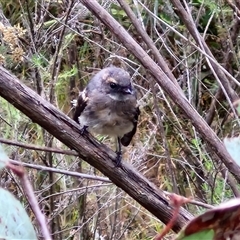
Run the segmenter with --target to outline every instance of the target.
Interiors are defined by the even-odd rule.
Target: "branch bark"
[[[32,90],[23,84],[14,76],[1,66],[0,69],[0,95],[29,117],[31,119],[45,129],[55,137],[72,149],[76,150],[81,158],[96,168],[109,178],[112,182],[121,188],[164,223],[167,224],[172,217],[173,208],[169,205],[168,200],[164,193],[155,186],[129,165],[123,162],[121,167],[115,167],[116,154],[110,149],[103,144],[100,143],[88,134],[84,136],[80,135],[80,127],[71,119],[62,113],[52,105],[37,94]],[[173,230],[177,232],[185,225],[187,221],[191,219],[192,215],[182,208],[175,224]]]

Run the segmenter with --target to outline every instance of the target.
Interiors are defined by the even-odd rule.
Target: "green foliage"
[[[236,138],[226,138],[224,139],[224,143],[229,153],[235,162],[240,166],[240,138],[238,137],[234,137]],[[239,111],[239,109],[236,110]]]
[[[49,63],[48,61],[44,55],[40,53],[36,54],[33,54],[32,57],[32,63],[33,67],[34,67],[44,70],[44,67],[45,69],[48,65],[49,67]]]
[[[131,23],[128,18],[127,15],[123,9],[117,5],[113,4],[111,6],[110,12],[111,11],[112,16],[124,26],[124,27],[129,28],[131,24]]]
[[[127,17],[127,15],[124,10],[120,8],[120,7],[116,5],[112,5],[111,11],[112,15],[118,19],[119,20],[123,20],[123,18]]]
[[[77,72],[77,69],[74,65],[72,68],[68,70],[69,69],[64,70],[59,74],[57,84],[56,82],[55,90],[58,100],[59,106],[62,107],[67,100],[69,85],[69,79],[72,77],[76,76]]]
[[[189,236],[184,236],[176,238],[176,240],[204,240],[202,239],[207,240],[214,240],[214,231],[210,229],[211,230],[205,230],[192,234]]]
[[[174,240],[200,240],[205,239],[209,240],[224,239],[229,236],[234,239],[235,237],[239,236],[238,225],[239,225],[240,207],[240,199],[236,198],[221,204],[213,209],[209,210],[195,218],[190,221],[186,226],[178,235]]]
[[[199,0],[195,0],[193,1],[192,2],[193,6],[200,7],[202,6],[206,8],[207,10],[207,14],[209,14],[216,11],[219,7],[219,5],[215,2],[217,1],[210,0],[212,1]]]
[[[71,69],[63,71],[63,72],[59,74],[58,78],[60,82],[57,83],[56,86],[63,84],[62,83],[61,81],[67,80],[69,78],[76,75],[77,73],[77,69],[74,65]]]
[[[29,239],[33,239],[31,240],[37,239],[37,237],[33,226],[25,210],[21,204],[12,194],[5,190],[1,188],[0,189],[0,222],[1,220],[0,229],[0,238],[3,239],[23,239],[21,240]]]
[[[22,10],[26,13],[28,11],[33,14],[33,10],[35,5],[35,1],[34,0],[30,0],[26,3],[28,4],[17,4],[16,1],[12,0],[2,0],[0,1],[1,7],[4,11],[4,13],[7,19],[9,19],[10,22],[12,26],[22,21],[23,17]],[[22,9],[21,8],[22,6],[24,8]],[[26,14],[23,15],[26,16]]]

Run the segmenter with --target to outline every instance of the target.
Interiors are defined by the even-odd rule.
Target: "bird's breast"
[[[124,112],[122,108],[123,107],[116,106],[113,108],[109,108],[111,107],[107,106],[103,108],[90,109],[86,109],[79,118],[79,121],[82,126],[88,126],[89,130],[97,134],[107,135],[112,136],[117,136],[121,137],[125,134],[129,132],[133,129],[133,116],[131,109],[124,109]]]

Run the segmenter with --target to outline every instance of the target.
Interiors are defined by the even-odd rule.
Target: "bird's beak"
[[[130,87],[126,87],[122,89],[123,93],[128,94],[133,94],[132,88]]]

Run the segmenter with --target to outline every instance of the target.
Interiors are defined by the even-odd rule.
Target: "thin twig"
[[[47,147],[42,147],[31,144],[27,144],[16,141],[0,138],[0,142],[6,144],[16,146],[22,147],[27,149],[31,149],[33,150],[49,152],[68,155],[78,156],[78,153],[74,151],[70,150],[63,150],[55,148]]]
[[[163,71],[175,85],[183,95],[182,90],[179,86],[176,80],[176,79],[168,67],[165,61],[159,52],[159,51],[152,40],[147,33],[143,28],[139,22],[137,18],[131,9],[128,3],[124,0],[118,0],[119,3],[126,13],[130,19],[136,29],[149,48],[150,48],[159,65],[162,69]]]
[[[26,163],[10,159],[10,163],[21,166],[21,165],[25,167],[32,168],[45,171],[53,172],[57,173],[71,176],[76,177],[89,179],[99,181],[111,183],[111,182],[108,178],[95,176],[81,173],[79,173],[71,171],[59,169],[51,167],[49,167],[38,165]]]
[[[26,173],[24,171],[23,167],[18,167],[18,168],[10,163],[9,163],[7,167],[13,171],[19,178],[24,192],[27,199],[36,218],[41,229],[41,234],[42,232],[43,239],[50,240],[52,239],[48,228],[46,219],[44,215],[41,211],[36,197],[34,194],[34,192],[33,187],[32,187],[30,182],[27,177]]]
[[[58,45],[56,46],[55,59],[54,57],[53,67],[50,85],[49,101],[52,103],[53,103],[55,94],[54,95],[54,90],[57,79],[60,69],[61,64],[62,56],[61,48],[63,43],[64,37],[65,32],[67,23],[69,19],[70,13],[73,7],[74,1],[75,0],[71,0],[73,1],[69,2],[68,8],[66,12],[65,20],[58,40]]]
[[[184,7],[182,4],[179,0],[171,0],[172,3],[176,9],[176,11],[178,14],[179,18],[183,21],[187,28],[190,33],[194,39],[199,45],[202,50],[208,55],[211,56],[214,60],[214,57],[207,45],[202,37],[199,33],[194,22],[189,9],[185,1],[184,2]],[[226,98],[228,101],[232,109],[233,107],[231,103],[235,100],[236,100],[236,94],[231,87],[227,78],[223,71],[221,70],[215,62],[210,60],[211,59],[206,58],[206,60],[211,70],[222,89],[224,93]]]
[[[165,235],[171,230],[178,216],[180,208],[182,205],[187,203],[191,200],[188,198],[187,198],[174,194],[172,194],[169,196],[171,205],[175,206],[174,207],[173,215],[171,220],[169,222],[165,227],[161,233],[157,236],[156,236],[154,240],[162,240]]]
[[[197,201],[193,199],[189,199],[187,203],[187,204],[191,204],[195,205],[208,209],[212,209],[215,207],[209,204],[204,203],[199,201]],[[164,193],[168,196],[170,196],[173,194],[165,191]],[[178,196],[181,197],[183,196]]]

